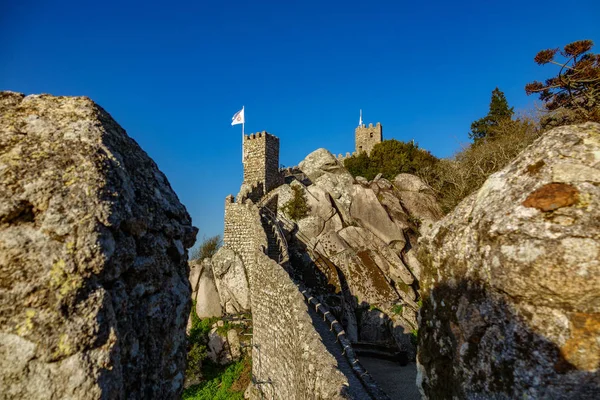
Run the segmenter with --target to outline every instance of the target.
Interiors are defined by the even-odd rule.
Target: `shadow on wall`
[[[514,306],[507,302],[505,297],[478,281],[461,280],[454,286],[444,284],[435,286],[425,298],[420,312],[419,343],[419,360],[424,394],[433,399],[473,398],[554,398],[593,399],[600,393],[600,373],[597,366],[589,371],[579,370],[564,357],[564,349],[574,337],[576,342],[570,343],[581,351],[595,348],[593,342],[600,332],[597,315],[582,315],[578,335],[571,334],[572,339],[562,346],[563,351],[552,341],[536,333]],[[524,314],[529,319],[533,316]]]
[[[349,287],[344,272],[326,257],[316,252],[317,260],[313,260],[309,255],[305,244],[298,240],[291,241],[296,251],[292,251],[290,259],[291,269],[289,273],[293,279],[300,282],[322,301],[343,326],[349,340],[354,343],[362,342],[377,345],[386,346],[390,356],[400,351],[407,352],[409,358],[414,361],[416,354],[414,337],[411,333],[405,332],[405,328],[398,325],[394,326],[393,322],[389,316],[374,305],[356,296]]]

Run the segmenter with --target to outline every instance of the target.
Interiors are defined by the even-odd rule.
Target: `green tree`
[[[530,83],[525,86],[526,95],[537,93],[548,112],[554,112],[543,121],[544,126],[585,121],[593,121],[600,122],[600,55],[589,52],[594,44],[592,40],[582,40],[568,44],[561,50],[557,48],[553,49],[542,50],[535,56],[534,61],[539,65],[554,64],[560,67],[558,75],[552,78],[546,79],[544,83],[536,81]],[[560,62],[556,60],[557,53],[563,58]],[[552,119],[559,119],[558,123],[552,123]]]
[[[361,152],[356,155],[349,157],[344,160],[344,165],[347,170],[354,176],[361,176],[369,180],[373,179],[377,173],[375,170],[370,171],[370,160],[368,154],[365,152]]]
[[[437,158],[432,155],[427,151],[420,148],[413,141],[409,142],[404,142],[393,139],[383,141],[375,145],[372,150],[370,156],[363,152],[348,158],[344,161],[344,165],[353,176],[361,176],[369,180],[373,179],[378,173],[382,173],[383,177],[387,179],[392,179],[397,175],[401,173],[408,173],[417,174],[424,169],[430,168],[437,162]]]
[[[212,257],[222,245],[222,239],[220,235],[216,235],[208,238],[203,237],[202,242],[192,253],[191,259],[193,260],[202,261],[203,259]]]
[[[476,121],[471,124],[471,131],[468,136],[476,142],[477,142],[485,138],[491,138],[494,133],[494,128],[498,126],[502,121],[511,119],[514,113],[513,107],[509,107],[507,101],[503,92],[496,87],[492,92],[488,115]]]

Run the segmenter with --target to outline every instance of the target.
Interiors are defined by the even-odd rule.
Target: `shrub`
[[[361,176],[369,180],[373,179],[377,175],[377,171],[370,171],[370,162],[368,154],[365,152],[360,152],[360,153],[347,158],[344,161],[344,166],[354,177]]]
[[[515,120],[505,119],[492,128],[491,135],[488,139],[481,141],[476,145],[472,145],[455,154],[453,158],[440,160],[432,170],[427,170],[416,172],[420,177],[434,189],[441,207],[445,213],[449,212],[463,199],[481,187],[487,178],[493,173],[503,168],[536,139],[540,134],[537,122],[530,118],[521,117]]]
[[[393,139],[383,141],[375,145],[372,150],[370,156],[363,152],[352,156],[344,160],[344,165],[353,176],[361,176],[371,181],[377,174],[382,173],[382,176],[387,179],[392,179],[397,175],[401,173],[411,173],[413,174],[422,169],[432,168],[438,160],[427,151],[418,147],[414,142],[404,142]]]
[[[211,258],[217,251],[221,247],[222,243],[222,239],[220,235],[216,235],[208,238],[203,237],[202,242],[193,252],[191,258],[192,260],[201,261],[206,258]]]
[[[302,188],[297,185],[291,186],[293,191],[293,195],[292,199],[283,205],[282,210],[288,217],[295,221],[297,221],[307,216],[310,211],[310,207],[307,200]]]

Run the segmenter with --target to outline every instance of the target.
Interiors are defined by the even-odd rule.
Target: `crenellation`
[[[282,175],[279,170],[279,138],[264,131],[247,135],[244,141],[243,157],[244,171],[244,184],[252,187],[256,185],[263,184],[262,192],[254,193],[252,200],[256,202],[266,193],[282,184],[283,180]]]
[[[362,152],[367,152],[365,153],[370,154],[374,146],[378,143],[382,142],[383,138],[382,131],[382,126],[379,121],[375,126],[371,123],[367,126],[363,124],[359,126],[355,129],[355,153],[358,154]]]

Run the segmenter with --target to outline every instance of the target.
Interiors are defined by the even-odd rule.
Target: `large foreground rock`
[[[32,96],[3,92],[0,101],[0,399],[132,399],[151,398],[172,399],[180,397],[183,386],[185,363],[185,325],[190,309],[190,285],[188,281],[187,249],[194,243],[196,232],[185,209],[156,165],[107,113],[87,98]]]
[[[431,232],[420,241],[419,257],[423,264],[421,287],[424,301],[420,316],[419,341],[419,360],[423,391],[428,398],[482,398],[596,399],[600,390],[600,124],[588,124],[555,128],[540,138],[503,170],[491,176],[479,191],[464,201],[450,214],[434,226]]]

